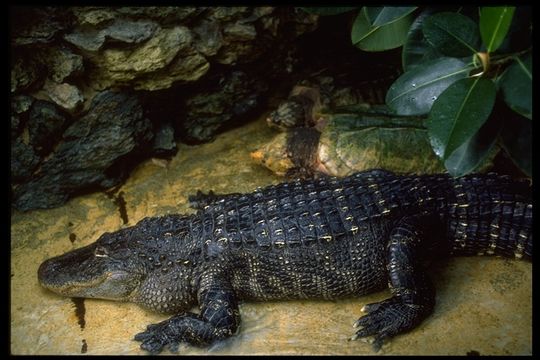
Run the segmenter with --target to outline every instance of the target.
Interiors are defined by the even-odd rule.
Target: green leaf
[[[515,9],[515,7],[506,6],[502,7],[482,7],[480,10],[480,19],[479,24],[480,28],[480,32],[483,42],[486,46],[486,52],[492,52],[497,50],[503,41],[509,29]]]
[[[532,122],[523,117],[516,114],[516,116],[504,118],[503,127],[501,132],[502,146],[512,160],[527,176],[532,177]]]
[[[480,128],[490,115],[495,101],[496,93],[495,84],[490,80],[478,77],[463,79],[457,81],[440,94],[439,98],[434,103],[427,121],[428,132],[432,146],[437,156],[445,160],[459,147],[470,139]]]
[[[508,67],[499,80],[499,85],[502,91],[504,100],[509,107],[518,113],[532,120],[532,56],[531,51],[521,57],[515,59],[514,63]]]
[[[335,15],[347,12],[359,8],[357,7],[301,7],[299,8],[303,10],[306,12],[323,16],[328,16]]]
[[[531,6],[518,6],[515,10],[508,32],[502,43],[496,51],[502,54],[507,53],[517,53],[525,50],[531,47],[532,31],[532,16],[533,12]]]
[[[474,54],[480,46],[480,37],[477,24],[469,18],[461,14],[448,12],[442,12],[431,16],[424,21],[423,29],[424,35],[429,43],[436,49],[447,56],[462,57]]]
[[[493,159],[500,149],[496,144],[498,135],[501,131],[502,121],[497,117],[492,117],[483,124],[479,131],[468,140],[456,149],[444,162],[445,167],[452,176],[457,177],[465,175],[473,171],[489,167]]]
[[[443,55],[430,45],[425,38],[422,29],[423,24],[426,18],[430,16],[434,11],[429,9],[422,12],[414,21],[411,26],[407,35],[407,40],[403,46],[402,57],[402,64],[404,71],[409,71],[421,64],[438,58],[443,57]]]
[[[417,7],[415,6],[402,7],[386,6],[381,7],[365,7],[366,15],[372,26],[382,26],[386,24],[390,23],[403,17],[413,12]]]
[[[408,30],[413,20],[412,14],[407,15],[391,23],[381,26],[371,26],[369,19],[367,17],[365,7],[357,15],[351,31],[351,38],[353,45],[365,51],[382,51],[392,49],[401,46],[405,42]]]
[[[418,115],[425,114],[429,112],[433,103],[444,90],[454,82],[467,76],[470,71],[473,67],[471,63],[467,63],[459,59],[443,57],[423,64],[401,75],[391,86],[386,95],[386,104],[399,115]]]

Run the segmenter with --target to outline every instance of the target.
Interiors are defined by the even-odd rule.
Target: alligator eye
[[[97,257],[108,257],[108,255],[106,249],[102,247],[96,247],[95,252],[94,250],[94,255]]]

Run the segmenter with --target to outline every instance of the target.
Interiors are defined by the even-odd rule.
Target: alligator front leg
[[[365,305],[362,311],[369,313],[361,318],[353,325],[360,328],[353,337],[353,340],[360,337],[374,336],[373,344],[375,351],[379,350],[385,339],[414,328],[432,312],[435,302],[435,290],[422,268],[419,262],[421,241],[425,235],[422,229],[419,219],[413,217],[409,218],[403,218],[390,234],[390,240],[387,246],[387,269],[389,273],[389,284],[393,297],[380,302]]]
[[[198,346],[208,345],[214,342],[228,337],[234,334],[240,322],[240,318],[236,298],[230,287],[226,287],[224,282],[216,282],[211,286],[199,291],[198,298],[201,310],[200,314],[186,313],[174,316],[162,322],[148,326],[147,330],[136,335],[134,339],[142,342],[141,348],[152,353],[159,353],[167,345],[172,352],[177,352],[179,343],[184,342]]]

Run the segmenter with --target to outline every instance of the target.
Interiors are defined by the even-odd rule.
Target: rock
[[[106,29],[106,35],[121,42],[128,43],[140,43],[150,38],[159,29],[159,25],[152,21],[142,20],[133,21],[122,19],[118,19]]]
[[[15,139],[19,134],[28,117],[28,111],[34,100],[34,98],[29,96],[23,95],[20,95],[12,97],[11,102],[11,127],[10,127],[12,139]]]
[[[108,7],[73,7],[73,13],[81,25],[96,25],[106,21],[115,19],[118,15],[114,8]]]
[[[49,77],[57,83],[61,83],[70,77],[82,74],[84,70],[83,61],[83,56],[75,54],[66,48],[61,48],[59,49],[55,48],[48,52],[47,55],[46,63],[49,69]]]
[[[252,76],[240,71],[235,71],[221,78],[211,88],[211,90],[199,93],[187,99],[186,104],[187,111],[184,122],[181,125],[188,141],[210,141],[214,135],[224,124],[249,112],[259,105],[262,94],[268,89],[268,85],[259,78]]]
[[[52,83],[45,87],[47,93],[51,100],[61,107],[67,110],[71,111],[75,110],[83,103],[84,99],[81,93],[78,88],[72,85],[66,83],[58,84]]]
[[[133,51],[118,49],[104,50],[101,77],[119,83],[125,83],[136,79],[135,89],[155,90],[170,87],[172,83],[180,80],[187,81],[193,81],[205,74],[209,67],[208,61],[191,47],[192,37],[190,30],[182,25],[171,29],[163,29],[145,44]],[[161,73],[156,72],[163,69]]]
[[[48,154],[53,147],[61,137],[64,129],[68,122],[68,120],[65,115],[60,112],[52,103],[41,100],[34,101],[34,103],[30,111],[27,125],[29,134],[29,142],[36,152],[43,155]]]
[[[154,139],[153,148],[153,155],[159,157],[167,157],[176,154],[177,150],[177,146],[175,141],[174,130],[173,126],[169,123],[162,123],[156,132]]]
[[[187,51],[180,56],[178,56],[173,63],[162,70],[155,72],[142,75],[142,76],[134,81],[134,88],[137,89],[154,91],[171,87],[175,82],[193,82],[205,75],[210,67],[210,65],[204,57],[195,52]]]
[[[21,127],[21,121],[18,115],[11,114],[10,119],[11,117],[10,125],[11,137],[14,138],[18,135]]]
[[[36,61],[25,56],[18,56],[13,61],[11,72],[11,92],[15,93],[23,91],[29,91],[39,87],[44,79],[44,75],[43,66]]]
[[[239,41],[247,41],[255,39],[257,35],[255,28],[252,24],[248,24],[234,23],[235,24],[230,24],[224,27],[223,31],[225,35],[234,40]]]
[[[223,38],[221,34],[221,30],[219,24],[214,21],[202,20],[198,25],[193,28],[193,30],[195,37],[194,45],[197,51],[206,56],[212,56],[216,54],[223,44]]]
[[[31,146],[23,142],[21,138],[16,138],[11,144],[11,157],[10,166],[12,181],[20,182],[30,178],[34,170],[35,170],[41,159],[35,152]]]
[[[287,74],[287,79],[280,78],[279,85],[291,78],[287,72],[298,45],[296,35],[317,25],[317,17],[303,12],[292,14],[294,8],[252,7],[154,7],[21,7],[14,10],[10,38],[12,46],[11,91],[14,95],[48,95],[51,101],[35,104],[14,103],[10,121],[12,135],[22,160],[14,160],[30,168],[25,174],[33,177],[14,182],[13,195],[16,208],[27,209],[57,206],[78,192],[117,184],[135,161],[135,152],[148,156],[175,151],[174,135],[193,141],[208,141],[226,126],[248,120],[253,110],[258,107],[270,84],[274,84],[279,75]],[[127,94],[113,94],[110,89],[140,90],[141,99],[168,94],[167,109],[161,116],[147,120],[137,99],[131,101]],[[105,90],[90,104],[84,102],[86,114],[80,119],[82,97]],[[152,124],[157,130],[155,148],[152,148]]]
[[[100,30],[92,28],[88,29],[84,29],[77,28],[72,33],[63,35],[65,40],[81,49],[89,51],[95,51],[99,50],[105,41],[105,34]]]
[[[177,24],[206,10],[200,7],[189,7],[185,6],[179,7],[168,7],[160,6],[154,7],[150,6],[136,7],[90,7],[72,7],[73,13],[81,25],[97,25],[115,19],[122,17],[145,18],[153,19],[162,24]]]
[[[224,22],[233,21],[245,17],[250,13],[250,9],[247,7],[214,7],[214,8],[209,9],[208,15],[207,13],[208,18],[212,18],[222,21],[220,22]]]
[[[314,14],[309,14],[302,10],[295,8],[288,11],[286,15],[284,20],[288,23],[290,23],[293,28],[293,32],[290,36],[296,37],[301,35],[312,31],[316,29],[318,25],[318,20],[319,16]]]
[[[17,6],[10,7],[11,12],[10,21],[12,33],[14,35],[11,39],[14,46],[21,46],[36,45],[50,43],[55,39],[56,34],[71,26],[71,22],[68,8],[59,7]]]
[[[17,114],[21,114],[27,112],[30,108],[34,100],[34,98],[30,96],[24,95],[18,95],[11,98],[11,108],[13,112]]]
[[[222,64],[233,65],[237,63],[247,63],[253,61],[261,52],[254,40],[258,35],[253,24],[232,23],[224,26],[223,31],[223,37],[224,47],[223,45],[214,60]]]
[[[138,74],[152,72],[163,68],[167,65],[171,63],[179,51],[189,47],[192,39],[191,34],[188,28],[182,26],[171,29],[163,29],[158,34],[145,44],[134,51],[127,51],[120,49],[113,49],[104,51],[104,57],[106,68],[114,78],[122,79],[127,78],[135,78]]]
[[[86,27],[79,27],[73,32],[64,36],[66,40],[84,50],[93,51],[99,50],[105,42],[107,37],[123,43],[140,43],[147,40],[153,36],[155,32],[159,29],[159,25],[152,21],[144,20],[140,20],[116,19],[113,23],[102,28]]]
[[[128,15],[134,17],[147,17],[158,21],[161,23],[169,25],[174,25],[195,18],[207,9],[203,7],[190,7],[186,6],[176,7],[169,7],[159,6],[155,7],[149,6],[145,6],[141,7],[121,7],[116,9],[116,12],[121,15]]]
[[[67,128],[61,141],[50,158],[42,163],[38,176],[14,189],[14,207],[23,211],[39,208],[49,208],[61,205],[74,194],[94,188],[113,186],[121,181],[134,164],[134,158],[147,150],[153,138],[152,126],[149,120],[144,117],[142,108],[137,98],[129,94],[106,91],[95,96],[87,114]]]

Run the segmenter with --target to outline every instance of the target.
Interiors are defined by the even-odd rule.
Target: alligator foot
[[[415,327],[424,319],[428,316],[431,311],[431,307],[417,304],[406,303],[397,297],[393,297],[377,303],[373,303],[365,305],[362,310],[368,314],[358,319],[353,326],[356,328],[361,327],[351,339],[354,340],[370,336],[374,336],[373,347],[375,351],[379,351],[385,339],[389,338],[398,334],[409,330]]]
[[[179,343],[184,342],[196,346],[204,346],[229,337],[237,330],[240,319],[237,302],[231,289],[216,276],[214,271],[213,276],[202,276],[204,285],[209,286],[198,292],[201,314],[189,313],[183,313],[156,324],[149,325],[145,331],[135,335],[134,340],[142,342],[141,348],[154,354],[162,351],[166,345],[172,352],[177,352]]]
[[[160,353],[166,346],[172,352],[176,353],[180,342],[185,342],[191,345],[199,346],[208,345],[217,339],[215,328],[210,324],[199,318],[199,315],[190,313],[177,315],[159,323],[148,325],[146,330],[135,335],[134,340],[142,342],[141,348],[153,354]]]

